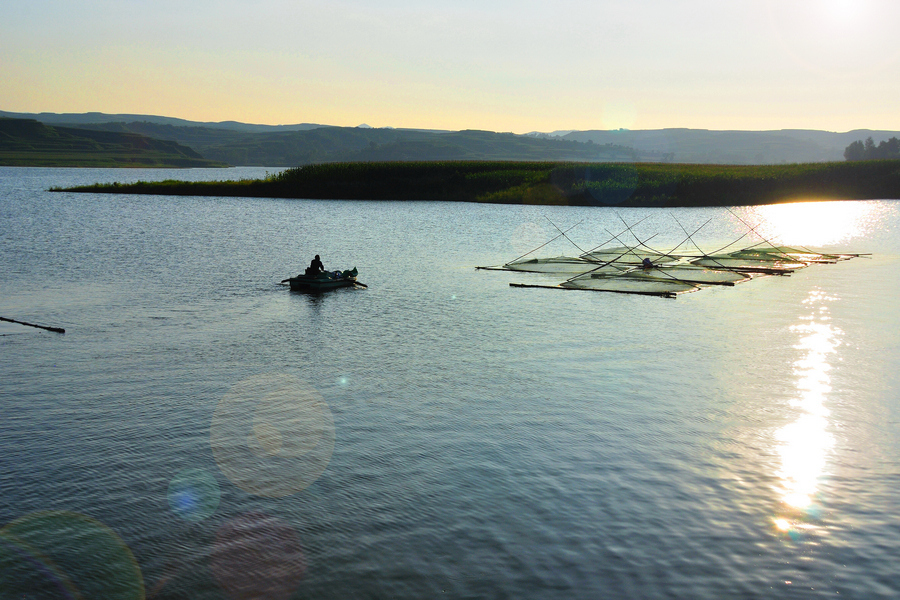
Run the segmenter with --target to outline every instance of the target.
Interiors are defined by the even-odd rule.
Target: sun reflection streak
[[[780,498],[790,509],[809,510],[816,495],[819,481],[825,473],[828,454],[834,443],[834,437],[829,431],[829,412],[825,405],[827,395],[831,392],[829,360],[840,344],[841,331],[829,323],[827,301],[836,300],[819,291],[813,291],[804,303],[812,309],[812,314],[790,329],[802,336],[795,347],[804,353],[794,364],[794,371],[797,377],[797,395],[790,405],[798,411],[796,420],[778,430],[775,435],[781,460],[781,467],[778,474],[781,480]],[[783,515],[775,519],[776,528],[783,532],[798,526]]]
[[[819,246],[842,243],[865,234],[883,218],[883,208],[877,202],[857,201],[824,201],[822,202],[801,202],[751,207],[748,211],[751,223],[760,223],[757,232],[763,237],[771,241],[788,245]]]

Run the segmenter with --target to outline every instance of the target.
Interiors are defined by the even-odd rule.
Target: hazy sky
[[[656,128],[761,129],[805,128],[841,131],[859,128],[900,130],[900,0],[545,0],[332,0],[325,2],[306,0],[23,0],[6,4],[0,19],[0,110],[23,112],[89,112],[157,114],[201,121],[233,120],[265,124],[313,123],[525,132],[569,129]]]

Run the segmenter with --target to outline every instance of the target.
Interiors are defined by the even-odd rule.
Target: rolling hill
[[[359,127],[339,127],[306,123],[291,125],[256,125],[233,122],[195,122],[160,116],[92,113],[76,114],[26,114],[0,111],[0,117],[29,118],[55,128],[83,129],[121,134],[133,134],[157,140],[166,140],[188,148],[205,159],[233,165],[285,167],[334,162],[373,161],[490,160],[608,162],[655,162],[701,164],[781,164],[842,161],[844,150],[850,143],[870,137],[877,143],[900,135],[897,131],[856,130],[842,133],[811,130],[745,131],[720,131],[692,129],[562,131],[551,133],[534,132],[522,135],[471,130],[453,131]]]
[[[88,130],[84,129],[49,126],[35,120],[0,118],[0,166],[131,167],[209,167],[224,166],[223,163],[207,160],[195,151],[172,141],[164,141],[133,133]]]

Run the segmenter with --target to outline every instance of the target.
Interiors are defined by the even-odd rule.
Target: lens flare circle
[[[552,185],[559,189],[564,196],[595,206],[610,206],[623,204],[633,195],[641,179],[636,166],[633,162],[617,162],[613,163],[586,165],[567,165],[556,167],[551,171],[550,178]]]
[[[167,493],[170,509],[183,519],[190,522],[199,522],[214,514],[219,505],[220,499],[220,489],[217,481],[213,475],[203,469],[192,468],[180,470],[170,483]]]
[[[277,373],[250,377],[235,384],[218,404],[212,419],[210,442],[215,459],[222,473],[233,483],[248,493],[271,498],[284,497],[301,491],[316,481],[328,465],[334,448],[335,433],[332,413],[320,394],[307,383],[289,374]]]
[[[21,540],[0,532],[0,582],[1,598],[37,597],[58,598],[74,600],[79,597],[78,591],[67,577],[48,559],[37,550]]]
[[[63,511],[43,511],[26,515],[8,524],[0,530],[0,588],[4,597],[42,597],[41,592],[47,592],[49,597],[74,598],[101,598],[113,600],[143,600],[145,596],[143,579],[140,569],[129,548],[113,530],[93,518],[78,513]]]
[[[218,530],[213,551],[210,558],[210,566],[215,579],[231,600],[249,600],[259,598],[275,600],[288,600],[299,584],[305,573],[306,565],[299,536],[291,526],[274,517],[260,513],[250,512],[224,523]]]
[[[613,165],[595,166],[586,167],[584,175],[585,191],[595,205],[616,205],[624,203],[634,194],[639,182],[639,176],[636,166],[632,163],[626,162]]]

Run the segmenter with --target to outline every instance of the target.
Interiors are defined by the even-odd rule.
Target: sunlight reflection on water
[[[854,202],[826,201],[824,202],[803,202],[752,207],[749,211],[752,225],[760,222],[757,232],[764,238],[774,243],[822,246],[844,242],[863,236],[879,226],[885,215],[883,205],[873,202]]]
[[[781,464],[778,474],[781,480],[781,499],[788,507],[785,512],[801,511],[805,514],[811,513],[820,480],[827,473],[827,459],[835,439],[830,432],[829,411],[825,405],[830,390],[829,363],[840,344],[841,330],[830,324],[827,303],[838,299],[814,289],[803,303],[812,310],[809,315],[801,317],[801,323],[791,326],[790,330],[802,336],[795,348],[804,353],[794,363],[797,395],[790,405],[796,410],[796,419],[775,432]],[[784,514],[775,518],[776,527],[782,531],[811,527],[806,523],[801,527]]]

